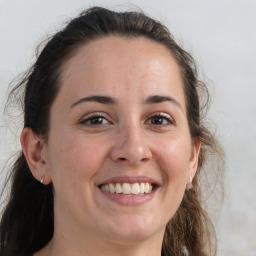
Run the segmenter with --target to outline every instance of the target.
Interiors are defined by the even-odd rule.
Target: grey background
[[[220,249],[219,255],[248,256],[256,256],[256,250],[256,152],[255,148],[256,140],[256,1],[250,0],[179,0],[156,0],[112,1],[108,0],[102,1],[57,0],[53,1],[47,0],[42,1],[36,0],[0,0],[0,7],[0,164],[1,170],[8,157],[19,149],[19,142],[18,138],[21,128],[19,119],[14,119],[2,114],[6,99],[8,83],[21,72],[26,70],[33,61],[35,48],[41,40],[64,24],[63,22],[72,17],[88,6],[99,5],[118,9],[122,6],[138,6],[151,15],[166,24],[179,42],[194,56],[199,65],[199,69],[202,77],[209,85],[214,97],[213,105],[209,114],[217,125],[219,139],[223,145],[226,153],[226,192],[223,204],[219,215],[215,215]],[[0,178],[0,189],[4,181],[5,173],[1,171]]]

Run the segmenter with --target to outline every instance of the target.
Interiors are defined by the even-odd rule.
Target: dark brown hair
[[[198,78],[194,61],[191,56],[176,43],[167,28],[157,21],[147,16],[140,11],[122,12],[116,12],[98,7],[93,7],[83,12],[77,17],[69,22],[65,28],[54,35],[45,46],[39,55],[35,63],[22,80],[15,87],[11,92],[11,96],[23,91],[22,98],[24,117],[24,127],[30,127],[34,133],[47,139],[47,135],[49,128],[49,115],[52,104],[58,93],[61,85],[59,81],[62,64],[70,58],[78,48],[96,39],[113,35],[129,38],[143,37],[163,45],[168,49],[177,62],[183,79],[187,116],[191,137],[194,142],[200,140],[202,144],[200,153],[198,170],[193,180],[193,188],[186,191],[182,202],[177,212],[167,225],[162,248],[162,255],[184,255],[186,250],[190,256],[197,256],[216,255],[216,247],[213,227],[207,214],[202,208],[202,194],[200,182],[201,178],[208,171],[215,173],[217,178],[221,172],[222,156],[222,151],[211,132],[203,124],[203,115],[208,103],[208,92],[206,87]],[[51,240],[54,230],[53,193],[51,184],[46,186],[35,180],[30,171],[23,153],[21,151],[19,156],[10,171],[12,176],[10,197],[2,216],[0,227],[0,256],[24,255],[38,251]],[[218,164],[215,169],[206,170],[205,165],[210,155]]]

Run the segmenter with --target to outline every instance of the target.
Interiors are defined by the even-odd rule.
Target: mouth
[[[148,182],[139,182],[131,183],[123,182],[121,183],[108,183],[99,185],[100,190],[112,194],[118,194],[126,196],[135,196],[147,194],[151,193],[155,188],[156,190],[156,185],[153,184]]]

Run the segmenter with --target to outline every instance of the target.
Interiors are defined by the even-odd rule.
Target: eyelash
[[[107,116],[102,113],[92,113],[88,115],[85,118],[79,122],[81,123],[79,124],[84,125],[90,127],[100,127],[106,124],[107,123],[102,123],[98,124],[88,123],[91,122],[97,119],[101,119],[101,123],[103,118],[104,119],[108,121],[107,122],[112,124],[112,123]],[[145,123],[148,124],[148,120],[149,121],[154,119],[152,118],[158,118],[162,120],[162,122],[164,122],[163,120],[167,121],[167,125],[166,122],[164,125],[163,123],[159,124],[149,124],[150,125],[154,125],[154,126],[159,128],[165,126],[171,125],[175,125],[175,123],[172,117],[168,114],[160,112],[152,114],[148,119],[147,119]]]
[[[152,124],[157,127],[172,125],[175,125],[175,123],[172,117],[168,114],[160,112],[156,113],[155,113],[148,118],[146,122],[149,120],[153,121],[151,120],[154,118],[158,118],[163,120],[163,119],[169,123],[165,124]]]
[[[97,124],[87,123],[94,120],[95,119],[99,119],[99,118],[107,120],[107,122],[110,122],[108,117],[107,117],[102,113],[90,113],[92,114],[88,114],[85,118],[80,121],[80,124],[83,125],[90,127],[90,126],[92,127],[105,125],[103,124]]]

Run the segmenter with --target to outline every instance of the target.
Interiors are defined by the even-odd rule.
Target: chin
[[[113,239],[116,243],[120,244],[135,243],[141,242],[151,238],[151,237],[161,235],[159,236],[163,236],[165,229],[165,225],[157,225],[152,220],[145,218],[142,216],[137,217],[133,217],[129,216],[128,218],[127,216],[121,220],[117,221],[114,226],[108,228],[107,236]]]

